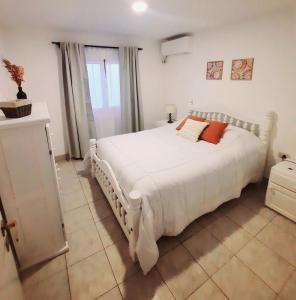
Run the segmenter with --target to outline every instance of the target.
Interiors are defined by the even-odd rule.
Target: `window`
[[[91,103],[93,111],[97,136],[99,138],[115,135],[121,133],[121,116],[120,85],[119,62],[119,51],[116,49],[105,49],[88,47],[85,52],[86,54],[87,69],[88,75]]]
[[[87,63],[87,68],[89,83],[90,94],[92,105],[94,109],[98,109],[103,107],[103,103],[102,98],[103,98],[102,93],[102,86],[101,73],[101,69],[99,64],[92,63],[88,64]]]
[[[90,95],[93,108],[94,109],[110,108],[115,107],[120,107],[120,86],[119,67],[119,63],[107,63],[105,59],[102,63],[87,63],[87,68],[89,83]]]
[[[120,105],[120,88],[119,69],[119,64],[109,64],[107,67],[106,72],[108,91],[109,106],[114,107],[119,107]]]

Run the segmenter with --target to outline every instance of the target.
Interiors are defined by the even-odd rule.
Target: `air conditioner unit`
[[[191,36],[186,36],[178,38],[172,40],[166,41],[161,44],[161,53],[164,58],[166,58],[169,56],[174,55],[191,53],[192,51],[193,37]]]

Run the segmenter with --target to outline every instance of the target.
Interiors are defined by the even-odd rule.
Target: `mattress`
[[[131,191],[136,190],[142,194],[142,208],[139,227],[139,236],[136,249],[139,262],[145,274],[157,263],[159,254],[156,242],[162,235],[173,236],[178,235],[193,221],[200,216],[215,209],[224,202],[239,197],[242,189],[250,182],[255,182],[261,179],[265,163],[265,155],[264,146],[260,139],[246,130],[229,125],[225,131],[220,143],[216,145],[201,141],[194,143],[175,134],[176,123],[158,128],[135,133],[105,138],[98,141],[97,154],[100,158],[107,161],[112,168],[124,194],[128,195]]]

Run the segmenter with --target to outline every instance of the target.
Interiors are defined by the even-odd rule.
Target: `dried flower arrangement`
[[[24,69],[22,66],[18,66],[14,64],[12,64],[9,60],[5,59],[2,59],[2,63],[3,62],[6,69],[7,69],[11,76],[11,79],[17,84],[19,92],[17,94],[17,99],[27,99],[27,97],[26,93],[24,93],[21,86],[24,81],[23,76],[24,78]]]
[[[24,68],[11,63],[8,59],[1,59],[5,67],[11,75],[11,79],[16,83],[18,87],[17,100],[4,101],[0,102],[0,108],[4,114],[8,118],[20,118],[31,114],[32,104],[32,100],[27,100],[27,96],[25,92],[23,92],[22,87],[22,82],[24,82]]]
[[[24,74],[24,69],[22,66],[18,66],[14,64],[12,64],[9,60],[5,59],[2,59],[2,63],[3,62],[6,69],[7,69],[11,76],[11,79],[17,83],[18,87],[21,87],[21,85],[24,80],[23,78]]]

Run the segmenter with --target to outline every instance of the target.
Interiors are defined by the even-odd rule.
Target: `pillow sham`
[[[205,118],[197,117],[190,115],[186,117],[176,128],[176,130],[181,130],[181,129],[184,125],[187,120],[189,119],[197,121],[202,122],[206,120]]]
[[[185,123],[183,127],[178,131],[177,130],[177,134],[193,142],[197,142],[200,135],[203,131],[208,125],[208,123],[207,122],[203,122],[197,121],[190,119],[188,119]]]
[[[222,136],[224,131],[228,125],[229,124],[221,122],[215,121],[211,121],[205,120],[206,123],[208,123],[208,125],[204,130],[200,136],[200,139],[213,144],[218,144]]]

